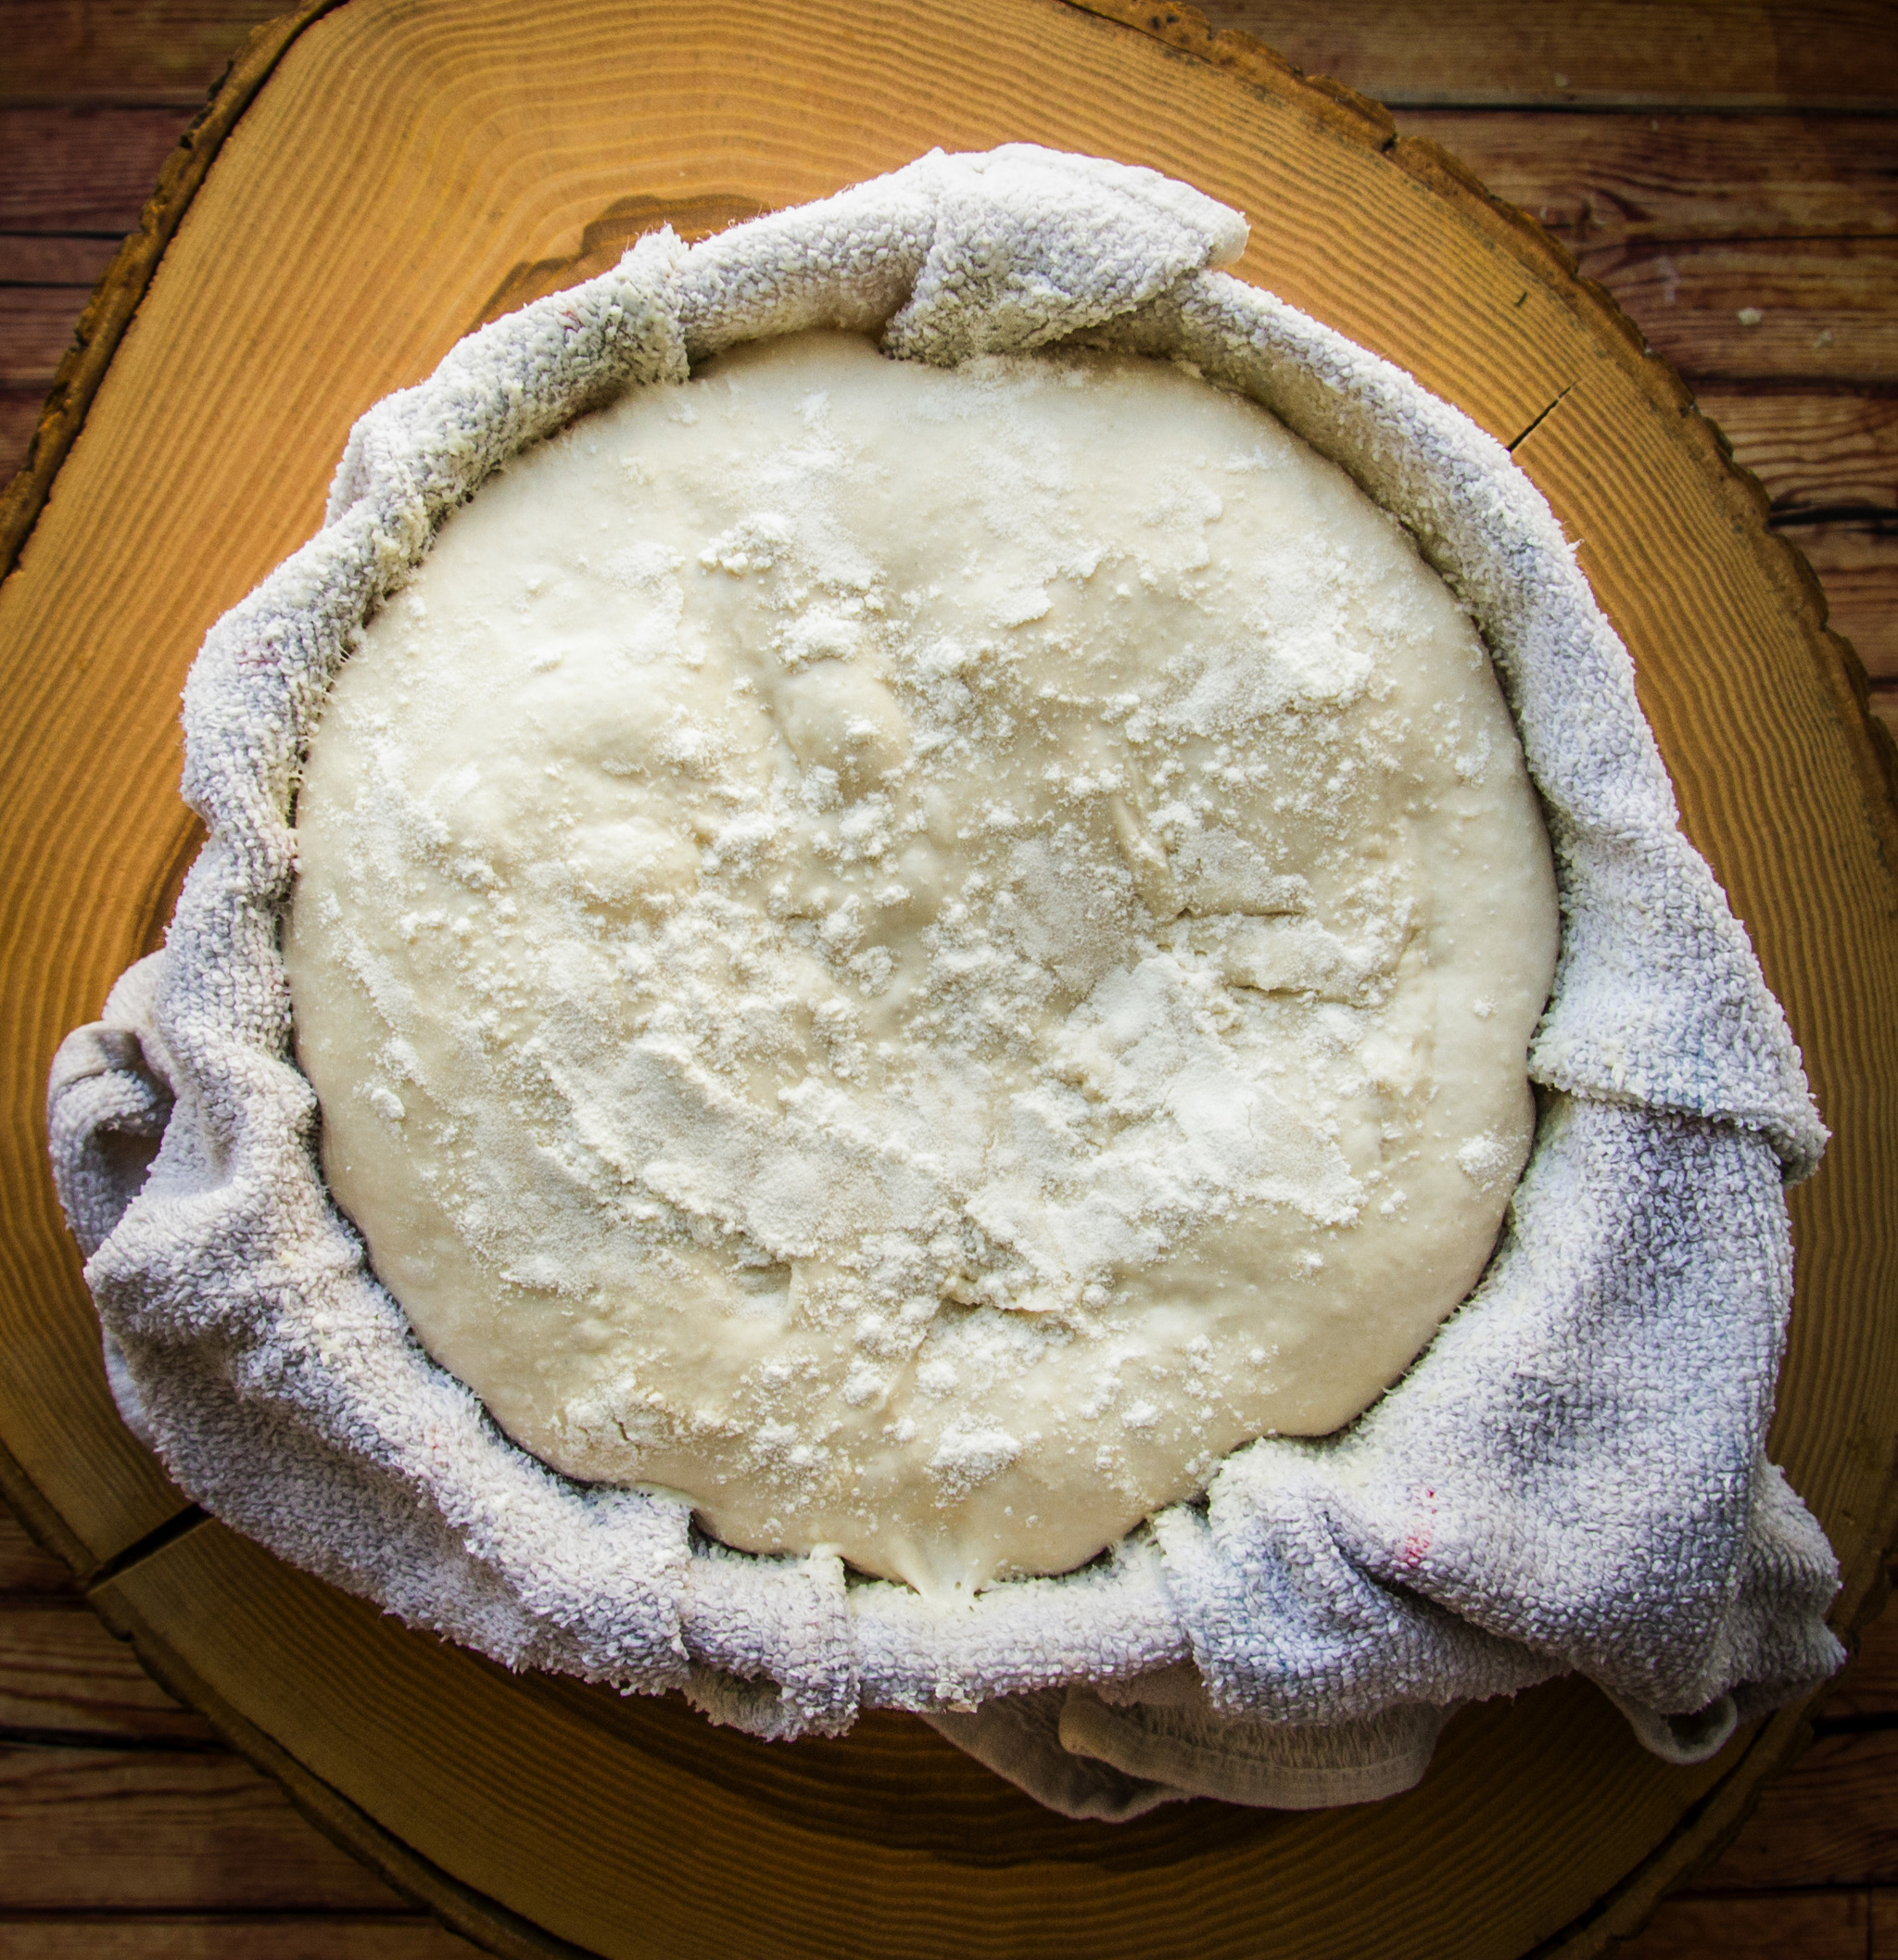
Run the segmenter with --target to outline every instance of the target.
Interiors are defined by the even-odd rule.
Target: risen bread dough
[[[1510,719],[1476,631],[1395,522],[1256,406],[1163,363],[1063,353],[928,370],[830,334],[739,349],[678,387],[640,390],[516,461],[460,513],[339,674],[313,743],[297,808],[301,863],[285,942],[299,1057],[320,1094],[325,1176],[425,1345],[527,1449],[576,1478],[676,1488],[724,1542],[754,1551],[834,1547],[858,1567],[936,1590],[1084,1562],[1255,1435],[1334,1430],[1399,1374],[1482,1271],[1531,1137],[1525,1050],[1550,982],[1558,924],[1547,843]]]

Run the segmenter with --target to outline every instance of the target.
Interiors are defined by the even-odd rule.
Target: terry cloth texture
[[[1217,272],[1245,243],[1237,215],[1154,173],[1015,145],[984,156],[943,156],[685,248],[667,233],[643,239],[613,272],[491,324],[356,424],[320,532],[211,630],[185,689],[186,797],[209,826],[167,942],[60,1051],[49,1088],[54,1169],[98,1306],[120,1408],[195,1499],[283,1556],[510,1666],[555,1669],[637,1691],[680,1688],[715,1717],[771,1738],[844,1730],[861,1707],[911,1709],[1058,1810],[1115,1817],[1194,1792],[1286,1807],[1371,1799],[1413,1782],[1453,1705],[1579,1669],[1609,1691],[1652,1750],[1696,1761],[1744,1717],[1803,1693],[1842,1658],[1821,1617],[1838,1579],[1825,1537],[1762,1452],[1790,1290],[1783,1181],[1809,1173],[1825,1142],[1785,1021],[1708,867],[1686,841],[1630,670],[1546,504],[1499,445],[1407,376],[1272,297]],[[683,1501],[568,1483],[518,1449],[419,1346],[320,1180],[312,1091],[294,1065],[278,929],[295,864],[290,813],[300,756],[328,684],[363,622],[428,549],[437,523],[506,457],[626,387],[669,386],[716,348],[819,323],[879,330],[892,354],[943,364],[1071,337],[1185,359],[1272,411],[1402,520],[1481,625],[1516,714],[1555,848],[1565,923],[1554,994],[1531,1052],[1545,1113],[1500,1245],[1481,1283],[1398,1387],[1335,1437],[1258,1441],[1221,1464],[1202,1503],[1177,1505],[1079,1574],[999,1585],[955,1610],[846,1574],[835,1559],[738,1556],[696,1536]]]

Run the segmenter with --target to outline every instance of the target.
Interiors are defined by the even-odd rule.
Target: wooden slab
[[[1898,1375],[1892,1238],[1898,1184],[1898,822],[1854,663],[1823,630],[1816,588],[1672,374],[1562,250],[1425,143],[1398,140],[1382,112],[1176,10],[984,0],[949,11],[917,0],[717,0],[686,10],[646,0],[357,0],[263,32],[221,99],[94,338],[96,392],[0,601],[0,1476],[162,1679],[204,1709],[331,1832],[496,1951],[522,1953],[1494,1954],[1599,1952],[1726,1832],[1801,1731],[1790,1711],[1696,1772],[1646,1758],[1593,1690],[1569,1683],[1460,1717],[1423,1788],[1386,1805],[1299,1818],[1192,1804],[1119,1829],[1071,1825],[1038,1811],[909,1720],[873,1716],[845,1740],[774,1749],[707,1726],[684,1709],[508,1675],[385,1620],[190,1515],[109,1410],[91,1312],[45,1182],[38,1103],[51,1049],[159,929],[195,835],[176,802],[175,693],[205,627],[311,529],[348,424],[373,399],[424,375],[459,335],[497,307],[583,274],[634,232],[669,218],[690,234],[892,168],[923,150],[1030,139],[1156,166],[1250,211],[1254,244],[1240,270],[1411,370],[1517,450],[1567,525],[1635,660],[1689,830],[1730,891],[1795,1026],[1837,1141],[1823,1172],[1795,1196],[1801,1288],[1775,1446],[1845,1561],[1841,1625],[1862,1611],[1892,1525]]]

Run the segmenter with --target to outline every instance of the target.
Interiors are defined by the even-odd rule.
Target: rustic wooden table
[[[1372,0],[1213,0],[1204,11],[1392,106],[1403,133],[1434,137],[1561,237],[1681,372],[1771,495],[1776,518],[1820,572],[1837,626],[1857,645],[1886,721],[1898,724],[1898,7],[1865,0],[1758,5],[1734,0],[1425,0],[1400,9]],[[156,1687],[94,1618],[60,1566],[0,1521],[0,1955],[272,1955],[284,1960],[412,1960],[470,1953],[305,1825],[279,1792]],[[87,295],[226,56],[272,6],[253,0],[0,0],[0,474],[22,455],[55,366]],[[1651,1960],[1706,1954],[1898,1954],[1898,1612],[1871,1625],[1859,1663],[1822,1708],[1811,1749],[1777,1782],[1719,1862],[1670,1899],[1626,1953]]]

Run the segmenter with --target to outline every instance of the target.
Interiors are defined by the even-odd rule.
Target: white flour
[[[640,391],[515,462],[461,512],[337,677],[298,806],[301,876],[286,942],[299,1054],[323,1101],[325,1175],[425,1342],[528,1449],[577,1477],[680,1489],[726,1542],[752,1550],[837,1547],[856,1565],[931,1589],[1080,1563],[1259,1434],[1330,1432],[1398,1375],[1482,1271],[1531,1135],[1525,1053],[1553,969],[1557,917],[1547,846],[1510,719],[1474,627],[1393,521],[1260,410],[1169,364],[1097,356],[993,358],[944,373],[834,334],[740,349],[678,387]]]

